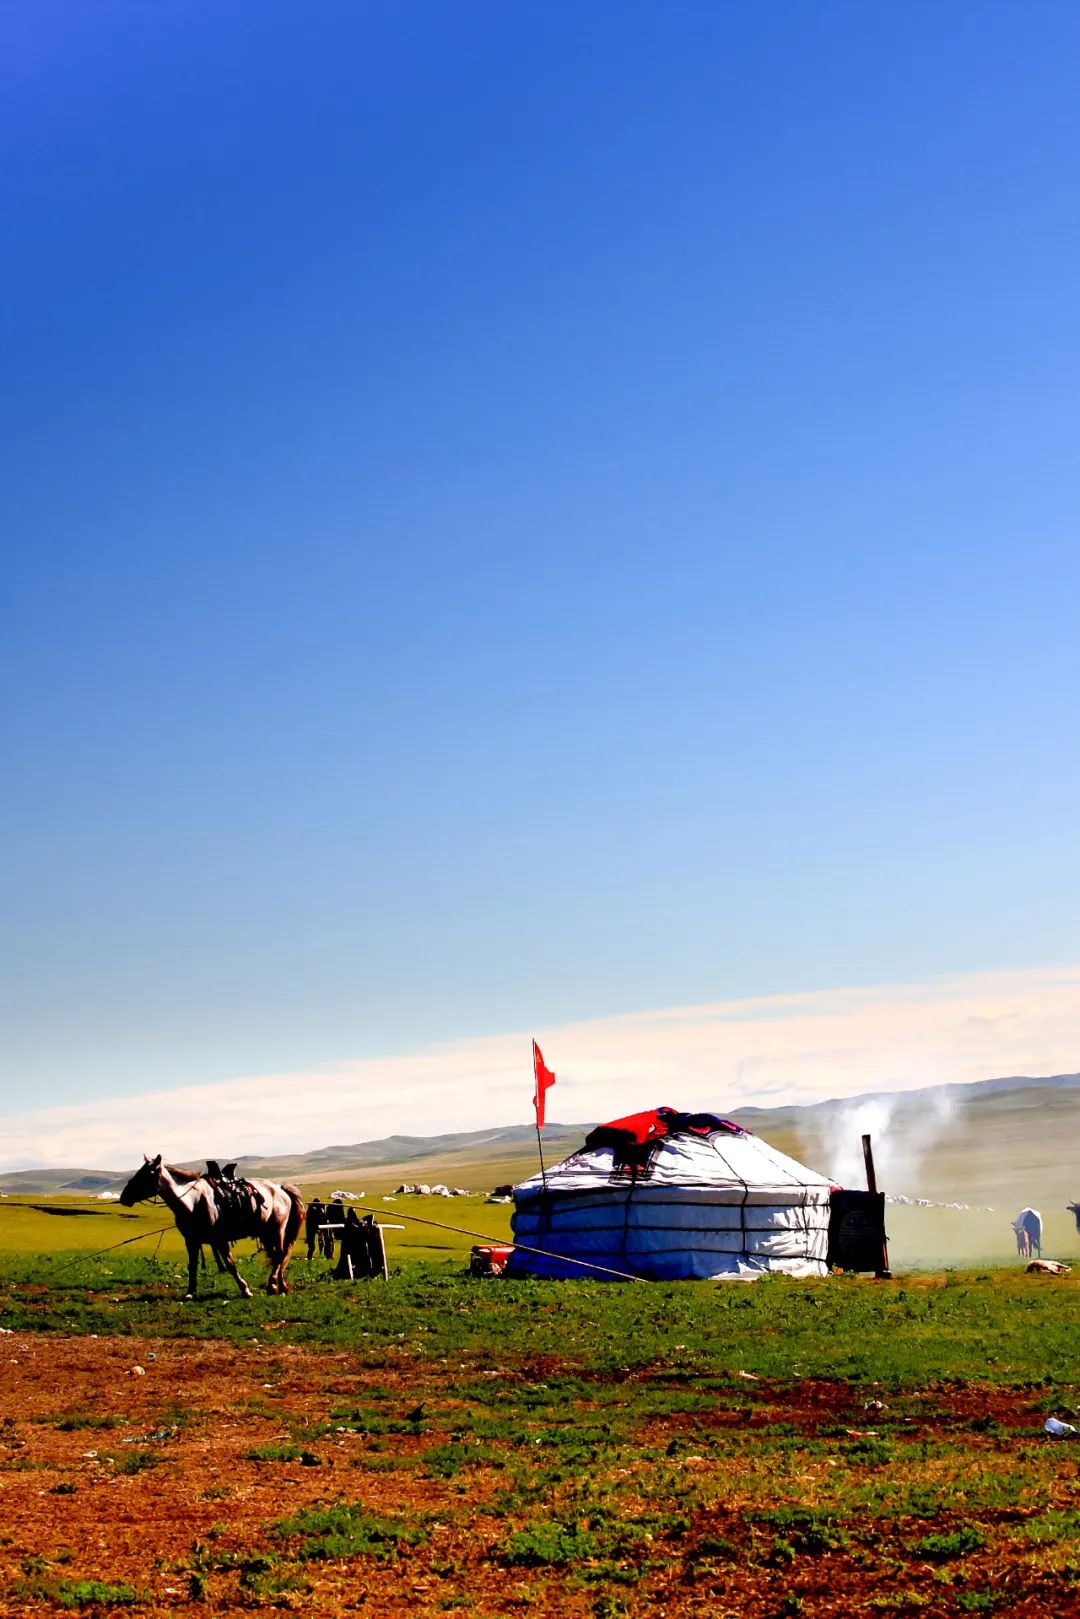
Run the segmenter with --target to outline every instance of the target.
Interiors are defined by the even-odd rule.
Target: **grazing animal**
[[[1066,1206],[1068,1212],[1072,1213],[1075,1219],[1078,1233],[1080,1233],[1080,1203],[1075,1202]]]
[[[305,1207],[300,1192],[294,1186],[263,1180],[246,1180],[234,1183],[244,1197],[223,1199],[219,1190],[207,1176],[195,1175],[163,1163],[160,1153],[153,1159],[147,1158],[121,1191],[120,1200],[126,1207],[159,1195],[171,1211],[188,1253],[188,1299],[196,1297],[199,1254],[204,1243],[210,1247],[220,1267],[230,1272],[243,1297],[251,1297],[251,1289],[239,1272],[231,1253],[231,1243],[248,1236],[258,1241],[268,1256],[271,1268],[267,1286],[268,1293],[286,1293],[285,1268],[304,1221]]]
[[[1018,1254],[1021,1258],[1030,1259],[1034,1255],[1041,1258],[1042,1219],[1039,1212],[1031,1208],[1024,1208],[1018,1215],[1012,1224],[1016,1238]]]

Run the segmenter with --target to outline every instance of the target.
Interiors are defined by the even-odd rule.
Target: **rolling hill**
[[[1073,1162],[1080,1111],[1080,1073],[1040,1078],[1013,1076],[964,1085],[943,1085],[910,1092],[877,1093],[808,1105],[734,1110],[730,1116],[789,1153],[828,1172],[844,1184],[862,1185],[861,1133],[871,1132],[883,1189],[941,1202],[990,1203],[1005,1206],[1048,1200],[1052,1206],[1080,1195],[1080,1162]],[[240,1159],[240,1173],[295,1180],[307,1191],[341,1185],[385,1193],[399,1181],[441,1181],[479,1191],[533,1173],[537,1165],[535,1133],[528,1124],[426,1137],[395,1135],[376,1141],[331,1145],[308,1153]],[[120,1188],[131,1171],[63,1168],[17,1172],[2,1177],[4,1190],[21,1195],[87,1195]],[[545,1159],[553,1163],[577,1148],[591,1125],[552,1123],[544,1131]]]

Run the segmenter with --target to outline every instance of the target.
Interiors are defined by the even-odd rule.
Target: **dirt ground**
[[[36,1559],[86,1580],[132,1585],[146,1599],[137,1612],[168,1615],[189,1604],[193,1545],[213,1542],[216,1527],[226,1526],[229,1542],[263,1543],[267,1525],[340,1491],[379,1510],[402,1505],[403,1487],[413,1507],[438,1509],[440,1490],[417,1479],[326,1476],[349,1465],[350,1434],[320,1445],[319,1466],[250,1461],[247,1452],[290,1437],[282,1425],[288,1417],[324,1416],[329,1407],[363,1395],[366,1382],[392,1383],[396,1374],[383,1370],[372,1380],[355,1369],[355,1357],[252,1344],[247,1354],[214,1342],[57,1339],[12,1335],[0,1340],[0,1459],[0,1614],[68,1611],[27,1594],[26,1564]],[[392,1567],[354,1559],[345,1582],[338,1568],[310,1570],[303,1612],[396,1614],[423,1602],[426,1582],[405,1557]],[[131,1441],[166,1458],[162,1465],[127,1474],[113,1461]],[[116,1427],[57,1428],[54,1420],[74,1411],[120,1422]],[[296,1599],[252,1604],[269,1613],[298,1611]]]
[[[896,1582],[828,1556],[811,1560],[798,1576],[782,1567],[719,1566],[707,1555],[684,1557],[637,1592],[560,1589],[558,1569],[507,1567],[492,1551],[508,1527],[496,1505],[498,1475],[470,1473],[468,1486],[394,1464],[431,1441],[405,1431],[383,1440],[372,1457],[370,1436],[333,1425],[333,1410],[399,1389],[402,1402],[418,1395],[418,1368],[366,1370],[355,1354],[308,1350],[274,1342],[269,1333],[244,1348],[206,1341],[62,1338],[7,1333],[0,1340],[0,1613],[4,1618],[73,1611],[164,1616],[235,1612],[392,1615],[445,1613],[512,1614],[528,1611],[590,1616],[645,1612],[662,1616],[814,1614],[839,1616],[867,1612],[954,1613],[955,1590],[933,1588],[908,1607],[894,1597]],[[402,1521],[424,1522],[423,1543],[399,1545],[388,1559],[370,1555],[304,1562],[301,1581],[275,1560],[273,1524],[341,1497]],[[740,1411],[718,1407],[716,1425],[775,1426],[813,1434],[851,1418],[850,1397],[841,1386],[806,1383]],[[993,1571],[1012,1591],[1001,1611],[1027,1617],[1080,1612],[1071,1595],[1019,1562]],[[1030,1422],[1030,1399],[1018,1393],[951,1390],[947,1401],[953,1421]],[[694,1528],[700,1544],[740,1538],[739,1481],[732,1480],[725,1503]],[[301,1424],[322,1424],[317,1441],[303,1456],[251,1457],[252,1450],[287,1446]],[[674,1412],[647,1441],[677,1439],[690,1420]],[[267,1566],[243,1564],[244,1549],[267,1553]],[[421,1393],[433,1399],[430,1366]],[[690,1453],[686,1470],[707,1464]],[[927,1409],[931,1429],[941,1417]]]

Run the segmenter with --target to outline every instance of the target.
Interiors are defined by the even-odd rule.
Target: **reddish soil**
[[[491,1505],[505,1480],[495,1471],[470,1470],[467,1482],[428,1478],[422,1470],[380,1469],[368,1435],[328,1432],[311,1448],[319,1464],[251,1460],[252,1447],[295,1441],[296,1421],[325,1422],[335,1406],[363,1402],[370,1387],[400,1388],[402,1400],[453,1396],[447,1372],[409,1363],[368,1373],[354,1354],[300,1349],[265,1337],[242,1350],[215,1342],[13,1336],[0,1337],[0,1613],[4,1619],[73,1611],[48,1594],[50,1583],[94,1580],[136,1587],[138,1606],[103,1604],[83,1611],[164,1617],[232,1612],[388,1615],[412,1613],[607,1615],[642,1613],[673,1619],[692,1615],[762,1619],[790,1612],[839,1619],[858,1613],[960,1614],[962,1589],[934,1585],[934,1569],[923,1569],[918,1600],[906,1607],[891,1594],[914,1583],[910,1573],[888,1576],[842,1555],[800,1559],[798,1569],[718,1562],[706,1549],[637,1585],[568,1590],[557,1570],[504,1567],[492,1550],[509,1529]],[[368,1556],[302,1565],[307,1590],[281,1594],[238,1586],[236,1573],[208,1567],[199,1549],[272,1549],[268,1526],[308,1505],[340,1496],[378,1513],[426,1520],[428,1539],[387,1562]],[[718,1402],[714,1424],[753,1429],[775,1424],[814,1435],[844,1425],[874,1428],[875,1411],[844,1385],[806,1383],[784,1392],[750,1381],[747,1409]],[[999,1551],[969,1559],[968,1585],[998,1585],[1006,1612],[1020,1619],[1080,1613],[1080,1604],[1056,1576],[1045,1578],[1021,1556],[1003,1562]],[[945,1412],[953,1426],[992,1422],[1031,1433],[1036,1411],[1031,1394],[950,1388],[908,1400],[914,1430],[936,1431]],[[745,1538],[738,1478],[728,1481],[723,1505],[694,1512],[693,1539]],[[409,1433],[387,1437],[379,1447],[389,1461],[434,1442]],[[677,1414],[642,1440],[671,1439],[692,1425]],[[141,1472],[121,1470],[139,1452],[153,1452],[161,1461]],[[1003,1441],[968,1430],[973,1453]],[[91,1416],[98,1426],[57,1427],[74,1413]],[[688,1454],[686,1472],[707,1464]],[[804,1464],[792,1454],[792,1475]]]

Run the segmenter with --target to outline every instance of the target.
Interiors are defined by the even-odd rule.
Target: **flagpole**
[[[542,1059],[538,1062],[538,1048],[535,1039],[532,1042],[533,1069],[534,1073],[534,1117],[541,1174],[544,1194],[547,1193],[546,1171],[543,1158],[540,1117],[544,1102],[544,1092],[542,1088],[539,1069],[542,1064]]]
[[[536,1132],[541,1173],[544,1192],[547,1193],[546,1173],[542,1149],[541,1128],[537,1119],[536,1126]]]

